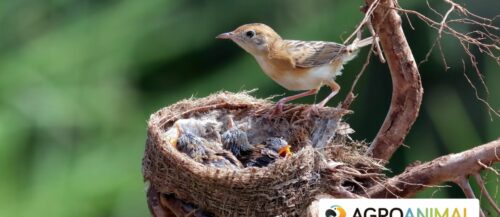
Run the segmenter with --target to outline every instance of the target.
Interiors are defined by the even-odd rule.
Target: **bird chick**
[[[176,127],[173,127],[166,131],[162,136],[167,143],[171,145],[175,148],[176,148],[180,134],[180,131],[178,125],[173,125]]]
[[[212,121],[192,119],[181,119],[175,122],[173,127],[166,132],[163,137],[175,148],[179,151],[185,154],[195,161],[212,167],[236,169],[242,168],[243,166],[239,160],[230,152],[222,148],[222,144],[219,143],[214,135],[219,135],[218,141],[220,141],[220,136],[217,130],[217,125]],[[207,137],[212,140],[206,140]]]
[[[193,134],[204,138],[209,140],[218,141],[220,142],[220,135],[218,131],[220,130],[220,124],[212,120],[208,119],[201,119],[189,118],[187,119],[181,119],[177,120],[174,124],[176,127],[182,131],[189,132]]]
[[[176,147],[180,152],[184,153],[197,162],[202,163],[207,157],[207,150],[204,146],[204,144],[208,142],[204,139],[189,132],[181,132],[179,137],[177,141]]]
[[[221,168],[238,169],[242,167],[241,163],[234,157],[231,153],[221,149],[217,148],[210,142],[189,132],[183,132],[179,137],[177,144],[177,149],[181,152],[186,154],[192,159],[197,162],[213,167]]]
[[[204,162],[204,164],[212,167],[221,168],[226,168],[234,170],[243,168],[243,166],[240,161],[233,156],[230,152],[226,153],[227,152],[219,152],[209,151],[207,157]]]
[[[235,124],[233,118],[229,116],[228,119],[228,130],[222,134],[222,140],[223,148],[227,150],[229,150],[235,155],[233,156],[239,157],[242,155],[248,154],[252,149],[252,147],[250,144],[246,133],[238,128]]]
[[[335,76],[340,75],[344,64],[355,57],[359,48],[372,44],[372,37],[361,40],[358,38],[350,45],[345,45],[332,42],[314,41],[285,40],[271,28],[265,24],[257,23],[241,25],[233,31],[218,35],[216,38],[221,39],[230,39],[254,57],[264,72],[276,82],[286,89],[294,91],[300,91],[307,90],[306,92],[283,98],[277,102],[276,109],[281,112],[284,104],[290,101],[303,97],[316,94],[323,85],[329,86],[332,91],[326,98],[315,106],[322,107],[334,96],[339,92],[340,87],[335,81]]]
[[[271,137],[266,140],[263,144],[259,144],[255,145],[255,149],[249,157],[246,164],[247,167],[251,166],[256,167],[264,167],[275,161],[280,158],[289,157],[287,156],[292,156],[291,146],[289,145],[287,141],[282,138],[275,137]]]

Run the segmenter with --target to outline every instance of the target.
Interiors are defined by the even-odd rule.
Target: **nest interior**
[[[204,98],[184,100],[160,110],[152,115],[148,123],[148,136],[143,163],[143,177],[161,193],[173,194],[178,198],[192,203],[216,216],[269,216],[273,215],[290,216],[304,215],[308,205],[320,194],[345,195],[339,189],[355,194],[362,194],[364,182],[362,174],[368,171],[380,170],[381,166],[377,162],[362,154],[365,146],[349,139],[348,134],[352,132],[348,125],[340,120],[350,111],[333,108],[322,108],[316,113],[306,112],[307,106],[288,106],[282,114],[270,115],[275,106],[270,100],[252,98],[248,93],[237,93],[221,92]],[[217,168],[198,163],[176,149],[165,136],[173,127],[174,123],[181,119],[195,119],[211,123],[213,132],[204,136],[207,141],[220,142],[220,135],[227,127],[228,116],[232,117],[236,126],[245,131],[251,144],[260,143],[269,137],[282,137],[292,146],[293,156],[280,159],[266,167],[260,168],[250,167],[238,169]]]

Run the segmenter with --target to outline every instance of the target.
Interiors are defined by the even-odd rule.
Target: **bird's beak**
[[[286,147],[281,148],[278,152],[279,156],[284,157],[292,156],[291,146],[289,145],[284,146]]]
[[[215,37],[218,39],[231,39],[233,37],[234,33],[232,32],[226,32],[228,33],[223,33],[218,35],[218,36]]]

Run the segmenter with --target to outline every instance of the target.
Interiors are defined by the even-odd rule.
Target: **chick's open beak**
[[[287,145],[283,147],[278,151],[279,156],[284,157],[292,156],[291,146],[289,145]]]
[[[215,37],[218,39],[231,39],[234,33],[232,32],[226,32],[228,33],[223,33],[218,35],[218,36]]]

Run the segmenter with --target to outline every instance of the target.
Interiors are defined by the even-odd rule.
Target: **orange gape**
[[[371,44],[374,39],[370,37],[362,40],[357,39],[351,44],[347,46],[333,42],[313,41],[283,40],[272,28],[264,24],[255,23],[243,25],[231,32],[221,34],[216,37],[219,39],[230,39],[236,43],[255,58],[264,72],[276,82],[287,89],[296,91],[307,90],[306,92],[284,98],[278,101],[276,105],[277,110],[281,112],[284,104],[292,100],[311,95],[316,94],[323,85],[329,86],[332,92],[316,106],[323,107],[334,96],[338,93],[340,87],[335,81],[335,76],[340,75],[344,64],[356,56],[358,49]]]

